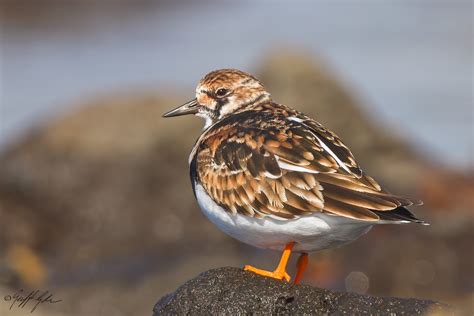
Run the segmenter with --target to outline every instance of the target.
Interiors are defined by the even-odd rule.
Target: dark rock
[[[241,269],[229,267],[224,267],[207,271],[178,288],[174,293],[166,295],[157,302],[153,310],[153,315],[188,314],[236,315],[249,314],[329,314],[333,315],[346,314],[376,314],[409,315],[439,312],[447,312],[449,308],[445,305],[434,301],[408,298],[378,297],[348,293],[341,293],[313,287],[306,285],[297,285],[259,276]]]

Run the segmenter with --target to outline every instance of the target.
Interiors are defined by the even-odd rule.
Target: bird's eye
[[[219,97],[221,97],[225,96],[228,92],[228,90],[224,88],[221,88],[216,91],[216,95]]]

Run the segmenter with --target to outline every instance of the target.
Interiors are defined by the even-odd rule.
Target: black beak
[[[197,99],[194,99],[162,115],[165,118],[178,116],[190,114],[195,114],[198,112],[199,106]]]

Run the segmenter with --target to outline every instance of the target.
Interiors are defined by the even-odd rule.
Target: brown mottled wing
[[[284,219],[288,219],[317,212],[323,212],[351,218],[376,221],[380,219],[378,212],[394,210],[401,206],[413,204],[410,200],[384,193],[376,182],[361,171],[351,153],[337,137],[317,123],[303,116],[289,118],[287,113],[279,115],[255,112],[241,114],[237,117],[233,117],[212,128],[201,138],[196,153],[196,165],[199,182],[210,196],[220,205],[230,212],[255,217],[272,216]]]

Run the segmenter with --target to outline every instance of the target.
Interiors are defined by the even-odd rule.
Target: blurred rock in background
[[[238,266],[250,263],[269,268],[276,264],[278,254],[254,249],[231,239],[219,231],[200,212],[194,199],[188,177],[187,158],[194,141],[198,137],[202,124],[198,118],[160,119],[163,112],[186,101],[186,96],[149,90],[124,92],[85,101],[77,106],[77,111],[60,116],[4,150],[0,158],[0,228],[1,265],[0,269],[1,295],[19,287],[41,287],[49,289],[69,303],[53,307],[71,315],[82,315],[99,310],[105,315],[149,314],[156,299],[202,271],[225,265]],[[472,298],[473,271],[472,250],[474,181],[472,171],[447,169],[441,161],[421,155],[398,136],[397,131],[386,129],[374,116],[364,112],[358,101],[324,65],[306,56],[283,51],[268,56],[255,72],[277,101],[292,105],[336,131],[352,150],[364,169],[385,185],[388,190],[425,200],[425,205],[413,211],[433,225],[429,226],[412,225],[376,227],[367,235],[349,246],[312,255],[305,282],[322,287],[378,295],[426,298],[457,304],[468,304]]]

